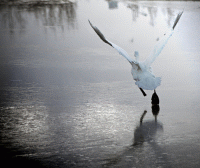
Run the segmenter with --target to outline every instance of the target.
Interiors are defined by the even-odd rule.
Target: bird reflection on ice
[[[146,115],[147,111],[145,110],[140,119],[140,123],[137,127],[134,132],[134,139],[133,146],[135,146],[139,144],[143,144],[145,142],[152,142],[155,138],[157,131],[163,131],[163,128],[162,123],[158,122],[157,121],[157,116],[159,112],[154,109],[153,110],[154,106],[152,106],[152,110],[153,114],[155,117],[155,121],[147,121],[143,123],[144,116]],[[155,115],[155,110],[157,113],[157,115]],[[157,105],[158,107],[160,106],[158,105]],[[159,108],[158,109],[159,111]]]
[[[128,147],[127,147],[122,151],[118,153],[113,157],[109,159],[107,159],[105,165],[104,163],[103,167],[147,167],[145,166],[154,167],[171,167],[164,149],[161,146],[157,141],[157,139],[163,132],[163,125],[162,123],[157,121],[157,116],[159,112],[159,105],[153,106],[152,107],[152,112],[155,118],[155,120],[151,120],[143,121],[145,116],[147,112],[146,109],[140,118],[140,121],[134,132],[133,144]]]

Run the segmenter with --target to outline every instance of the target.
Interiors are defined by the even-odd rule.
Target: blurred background
[[[200,23],[200,1],[142,1],[120,0],[116,1],[96,0],[66,0],[48,1],[26,0],[18,1],[13,0],[7,1],[0,1],[0,112],[0,134],[1,162],[4,167],[14,165],[24,167],[31,165],[41,167],[171,167],[199,167],[200,143],[200,126],[199,122],[200,116],[200,79],[199,75],[200,65],[200,35],[199,31]],[[144,97],[133,81],[129,63],[110,46],[102,42],[89,25],[88,19],[103,32],[108,39],[121,47],[129,53],[130,57],[134,58],[134,50],[139,52],[141,61],[148,57],[157,41],[171,28],[178,13],[185,10],[172,36],[163,50],[152,66],[155,76],[162,77],[162,84],[156,89],[160,100],[160,106],[151,106],[151,97],[154,91],[146,91],[148,96]]]

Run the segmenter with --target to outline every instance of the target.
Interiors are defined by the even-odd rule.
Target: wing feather
[[[183,12],[184,11],[180,12],[177,16],[171,29],[168,33],[166,33],[162,39],[158,41],[159,42],[155,45],[153,50],[149,56],[144,62],[144,63],[146,67],[150,67],[151,65],[155,60],[161,52],[162,51],[164,47],[167,43],[169,39],[172,35],[174,31],[174,29],[176,26],[180,18],[183,13]]]
[[[128,54],[125,50],[113,43],[106,39],[105,37],[99,29],[95,26],[93,26],[91,22],[89,21],[91,20],[88,20],[91,26],[97,34],[101,39],[101,40],[111,46],[118,51],[119,54],[126,58],[133,67],[134,69],[138,69],[140,68],[138,63],[133,60]]]

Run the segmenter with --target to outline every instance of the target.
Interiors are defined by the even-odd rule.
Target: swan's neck
[[[135,51],[134,55],[136,59],[137,64],[139,61],[139,55],[138,51]]]
[[[138,64],[139,60],[139,56],[136,56],[136,61]]]

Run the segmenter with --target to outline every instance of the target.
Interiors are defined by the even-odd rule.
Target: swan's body
[[[89,20],[89,22],[91,26],[97,34],[103,41],[111,46],[116,49],[119,53],[121,55],[127,59],[132,66],[132,70],[131,71],[133,78],[136,82],[135,83],[140,89],[145,97],[146,95],[146,93],[142,90],[155,90],[161,83],[161,78],[159,77],[155,77],[153,73],[152,72],[151,64],[153,63],[156,58],[161,52],[168,40],[172,35],[175,27],[179,20],[183,12],[182,12],[177,15],[177,16],[173,26],[169,32],[165,34],[165,35],[155,46],[151,54],[150,55],[145,61],[141,62],[137,61],[139,60],[139,54],[136,50],[135,52],[135,56],[136,58],[134,61],[127,53],[127,52],[115,44],[106,39],[104,36],[97,27],[93,26],[91,22]]]

